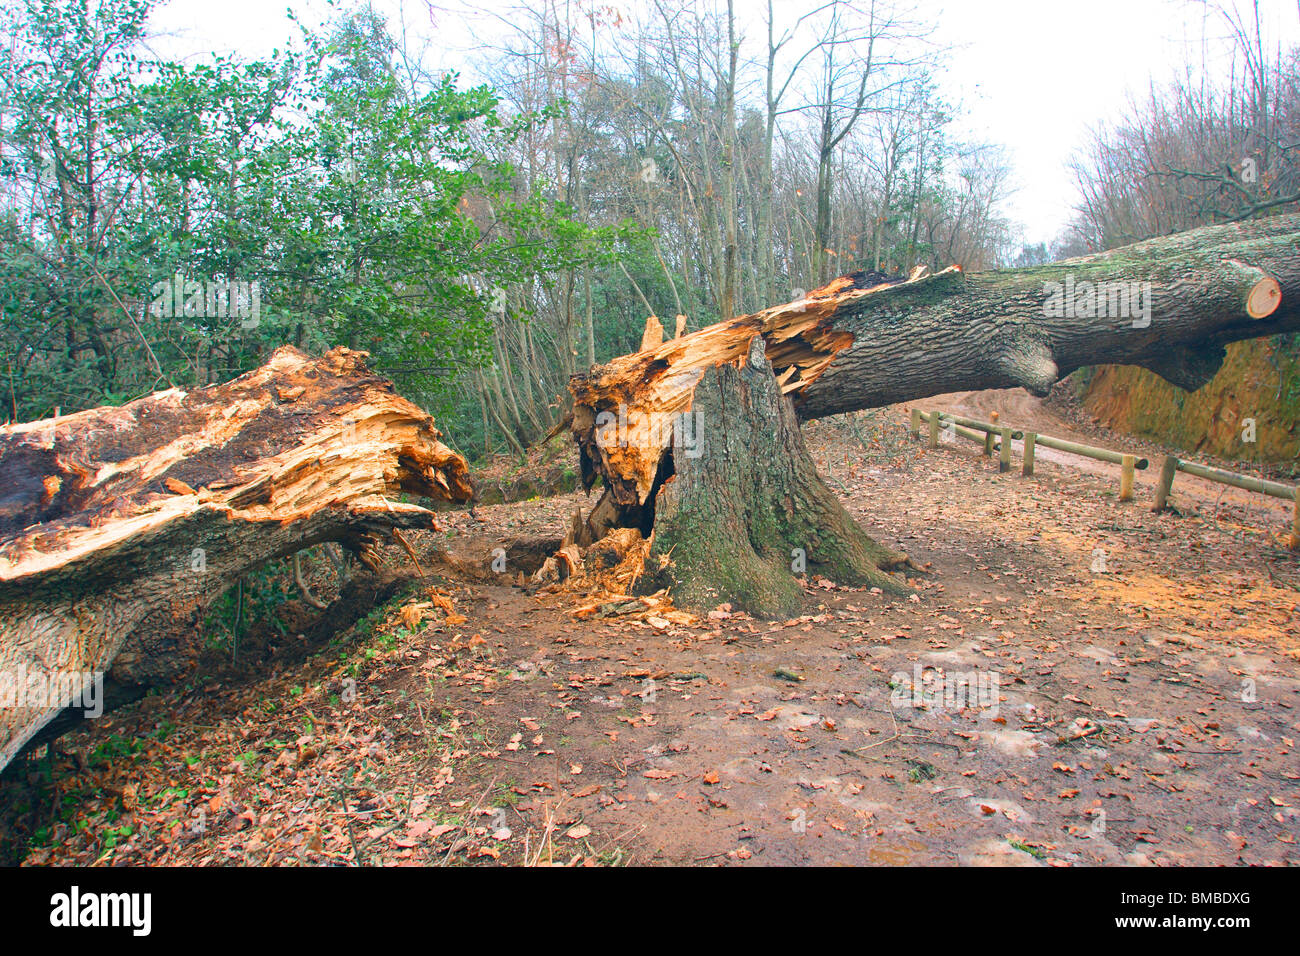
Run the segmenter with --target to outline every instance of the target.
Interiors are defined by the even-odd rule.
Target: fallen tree
[[[793,577],[804,567],[843,581],[900,590],[903,583],[882,573],[907,565],[905,556],[885,550],[859,529],[818,476],[799,435],[798,421],[955,391],[1020,386],[1039,396],[1074,369],[1095,364],[1143,365],[1184,389],[1194,390],[1213,378],[1230,342],[1300,329],[1300,216],[1289,215],[1193,231],[1039,267],[967,275],[956,267],[894,283],[861,274],[844,276],[801,299],[666,341],[651,333],[641,350],[574,377],[572,431],[579,448],[584,488],[602,480],[605,494],[569,536],[580,545],[599,539],[615,527],[635,527],[651,538],[647,584],[672,587],[679,603],[703,605],[722,600],[758,613],[784,613],[797,606],[800,589]]]
[[[364,353],[337,348],[318,360],[287,346],[276,351],[265,366],[223,385],[193,390],[169,389],[127,404],[0,428],[0,678],[65,675],[62,680],[31,683],[0,711],[0,768],[97,673],[124,684],[159,685],[190,673],[198,656],[198,625],[208,607],[253,567],[322,542],[336,541],[374,568],[377,546],[408,528],[431,528],[434,514],[417,504],[391,500],[399,494],[462,502],[472,496],[465,461],[443,444],[431,418],[366,369]]]

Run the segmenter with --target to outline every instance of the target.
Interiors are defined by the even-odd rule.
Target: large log
[[[289,346],[276,351],[264,367],[218,387],[160,392],[119,407],[110,407],[0,428],[0,681],[20,675],[66,675],[55,700],[0,709],[0,768],[94,676],[109,672],[118,684],[154,685],[189,674],[198,656],[197,627],[206,608],[254,566],[324,541],[338,541],[373,567],[377,545],[402,529],[433,527],[433,513],[416,504],[392,500],[400,494],[460,502],[472,496],[465,461],[443,444],[431,418],[366,369],[364,353],[338,348],[317,360]]]
[[[1150,369],[1181,388],[1194,391],[1210,381],[1222,364],[1227,343],[1300,329],[1300,214],[1206,228],[1039,267],[958,276],[938,288],[887,289],[883,295],[841,299],[830,326],[854,339],[795,399],[801,419],[809,419],[957,391],[1020,386],[1041,396],[1059,379],[1081,367],[1100,364],[1136,365]],[[1075,306],[1104,298],[1096,293],[1103,285],[1110,290],[1138,288],[1150,314],[1140,316],[1115,314],[1085,315],[1078,307],[1063,315],[1049,285],[1074,292]]]
[[[845,275],[800,300],[714,325],[610,362],[570,380],[575,403],[572,423],[586,489],[601,479],[607,489],[584,534],[595,539],[611,526],[634,525],[659,532],[655,501],[668,480],[735,487],[738,467],[754,473],[740,484],[762,488],[786,512],[799,497],[770,458],[781,452],[756,439],[747,462],[721,429],[741,415],[778,422],[782,400],[802,420],[956,391],[1023,386],[1039,396],[1078,367],[1096,364],[1135,364],[1151,369],[1181,387],[1194,390],[1210,380],[1222,363],[1226,343],[1300,329],[1300,214],[1191,231],[1040,267],[968,275],[957,267],[895,283],[862,274]],[[769,374],[784,400],[730,378],[718,382],[731,414],[720,413],[711,397],[707,417],[698,415],[697,392],[710,369],[744,366],[755,339],[762,338]],[[697,561],[703,571],[681,570],[678,590],[750,603],[744,595],[768,587],[752,576],[739,588],[724,574]],[[746,550],[746,528],[718,537],[716,547]],[[705,540],[713,532],[706,512],[698,509],[694,534]],[[682,523],[675,517],[672,544],[687,551]],[[755,552],[771,550],[771,535],[757,534]],[[678,487],[673,496],[693,500],[697,490]],[[713,467],[733,476],[720,484],[709,472]],[[688,470],[681,467],[684,452],[694,458]]]

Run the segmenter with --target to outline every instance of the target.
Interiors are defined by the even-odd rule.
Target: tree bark
[[[880,569],[893,569],[906,561],[905,555],[888,552],[864,533],[819,476],[805,446],[790,399],[782,394],[764,354],[764,338],[754,335],[742,365],[723,364],[708,372],[695,391],[691,427],[675,429],[672,447],[673,475],[662,483],[653,502],[653,540],[647,563],[646,585],[652,590],[667,585],[683,606],[710,607],[722,602],[768,617],[787,615],[802,603],[802,589],[795,578],[805,574],[897,592],[905,589]]]
[[[809,419],[955,391],[1023,386],[1039,396],[1076,368],[1094,364],[1141,364],[1183,388],[1196,389],[1214,377],[1228,342],[1300,329],[1300,216],[1293,215],[1198,230],[1040,267],[967,275],[956,268],[892,283],[862,273],[841,277],[802,300],[733,319],[618,359],[570,380],[584,487],[602,479],[608,500],[593,510],[606,518],[586,535],[598,539],[609,527],[634,526],[654,535],[653,550],[676,567],[656,572],[656,583],[675,582],[677,595],[698,606],[715,599],[762,612],[789,607],[794,582],[774,571],[781,550],[822,531],[809,559],[850,550],[874,556],[876,566],[902,563],[861,534],[811,491],[811,465],[786,414]],[[860,562],[827,558],[847,580],[881,580]],[[802,515],[793,530],[770,531],[797,512]],[[747,536],[760,560],[756,566],[741,546]],[[1136,293],[1124,310],[1118,291]],[[770,396],[762,378],[792,406]],[[762,372],[751,355],[765,354]]]
[[[440,442],[431,418],[366,369],[365,354],[337,348],[318,360],[284,346],[263,367],[224,385],[189,391],[170,389],[130,403],[0,429],[0,634],[0,682],[20,674],[69,675],[59,698],[0,709],[0,768],[95,674],[108,673],[117,684],[154,685],[186,676],[198,658],[197,627],[208,607],[251,568],[321,542],[338,540],[373,568],[377,544],[402,528],[432,528],[433,514],[421,506],[389,500],[400,494],[462,502],[472,496],[465,461]]]
[[[802,420],[956,391],[1021,386],[1041,396],[1060,378],[1081,367],[1096,364],[1131,364],[1147,368],[1191,392],[1207,383],[1220,368],[1227,343],[1300,329],[1300,216],[1292,215],[1238,224],[1206,228],[1044,266],[979,274],[943,273],[924,284],[894,287],[881,296],[841,294],[830,318],[831,328],[853,335],[853,344],[836,357],[820,378],[801,389],[795,401]],[[1150,283],[1150,323],[1143,326],[1131,316],[1048,316],[1046,284],[1068,282],[1078,295],[1083,283]],[[1256,317],[1248,306],[1261,288],[1276,287],[1271,309]]]

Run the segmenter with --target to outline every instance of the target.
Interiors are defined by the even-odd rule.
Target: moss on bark
[[[674,475],[662,485],[655,500],[654,539],[646,582],[650,587],[670,586],[678,604],[708,609],[724,602],[759,616],[787,616],[803,606],[802,574],[824,576],[839,583],[874,586],[896,593],[906,592],[906,586],[880,568],[897,565],[904,557],[879,545],[862,530],[819,476],[804,444],[791,403],[782,394],[764,354],[763,340],[756,336],[743,369],[725,365],[708,372],[694,394],[690,427],[676,429],[673,444]]]

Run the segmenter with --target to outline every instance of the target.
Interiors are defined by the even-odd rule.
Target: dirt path
[[[905,437],[905,413],[895,408],[847,423],[815,423],[807,429],[815,458],[867,530],[929,568],[907,600],[810,580],[808,613],[790,621],[763,621],[719,611],[690,625],[615,616],[575,619],[575,596],[496,585],[418,590],[363,627],[363,637],[245,688],[206,688],[155,697],[65,739],[53,770],[58,806],[27,862],[480,863],[558,862],[579,864],[982,863],[1015,865],[1295,863],[1300,795],[1300,562],[1276,542],[1285,525],[1235,502],[1197,501],[1212,517],[1153,515],[1144,502],[1117,504],[1113,468],[1096,475],[1047,461],[1033,479],[1004,475],[971,444],[926,451]],[[577,497],[482,509],[492,531],[554,531]],[[448,521],[457,535],[481,528],[466,514]],[[965,675],[975,675],[976,694],[954,700]]]
[[[1094,423],[1087,429],[1067,419],[1053,407],[1021,388],[957,393],[937,396],[914,404],[927,411],[933,408],[987,421],[996,413],[998,421],[1012,427],[1147,457],[1150,467],[1135,472],[1135,486],[1152,490],[1157,485],[1162,461],[1168,450],[1154,442],[1126,435],[1117,435]],[[1292,507],[1279,499],[1211,482],[1180,472],[1174,484],[1175,503],[1180,495],[1201,504],[1231,502],[1257,511],[1262,521],[1290,521]],[[1035,454],[1035,462],[1050,462],[1061,467],[1118,480],[1117,466],[1038,445]],[[1238,463],[1204,462],[1249,474],[1257,473],[1258,469]],[[1014,440],[1013,455],[1017,465],[1023,459],[1023,441]],[[957,439],[964,446],[975,447],[970,441]]]

